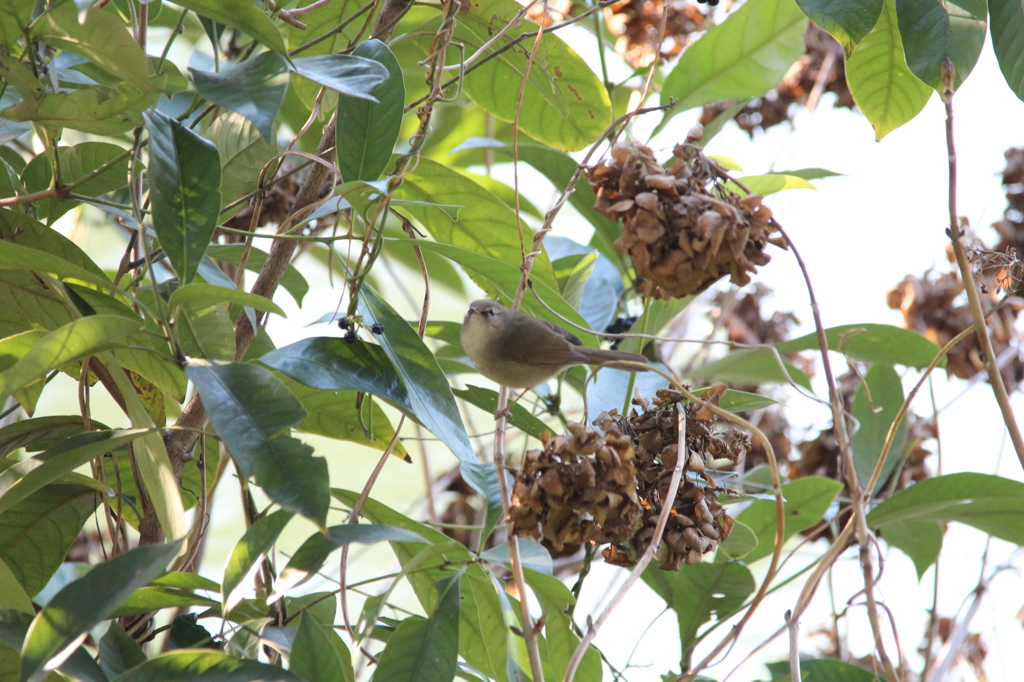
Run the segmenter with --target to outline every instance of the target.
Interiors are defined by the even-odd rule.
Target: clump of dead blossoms
[[[639,278],[638,287],[642,294],[666,299],[699,293],[727,274],[733,283],[740,286],[748,284],[757,267],[768,263],[771,259],[764,251],[776,227],[770,209],[762,205],[762,195],[741,196],[727,186],[727,173],[712,159],[708,159],[696,144],[702,137],[702,130],[698,125],[673,152],[675,159],[668,170],[657,162],[651,149],[637,142],[618,142],[612,147],[610,160],[603,160],[588,171],[588,180],[597,195],[595,208],[611,219],[623,222],[623,234],[615,242],[616,248],[629,255]]]

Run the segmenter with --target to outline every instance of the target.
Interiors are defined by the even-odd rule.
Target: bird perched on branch
[[[625,363],[649,363],[644,356],[620,351],[586,348],[577,337],[551,322],[511,309],[491,300],[479,300],[472,303],[465,317],[461,333],[461,342],[472,363],[482,375],[500,384],[513,388],[530,389],[555,376],[567,368],[578,365],[599,365],[636,372],[642,369]]]

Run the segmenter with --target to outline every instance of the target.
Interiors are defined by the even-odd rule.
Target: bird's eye
[[[487,317],[491,317],[494,315],[495,311],[490,309],[487,309],[482,312],[483,315]]]

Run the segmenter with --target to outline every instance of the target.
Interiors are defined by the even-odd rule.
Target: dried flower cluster
[[[640,508],[636,494],[636,475],[634,451],[629,438],[616,429],[607,430],[604,436],[579,424],[569,424],[570,435],[553,437],[546,442],[543,450],[531,450],[526,453],[522,468],[517,472],[509,514],[516,533],[546,539],[558,550],[566,544],[591,541],[600,544],[616,541],[632,535]]]
[[[606,20],[611,31],[618,37],[615,50],[633,66],[639,68],[651,65],[657,58],[667,60],[679,55],[692,41],[692,35],[707,30],[711,24],[710,18],[694,3],[676,0],[653,2],[649,0],[621,0],[613,3],[605,9]],[[665,24],[664,41],[659,44],[660,28],[664,16]]]
[[[616,248],[630,256],[639,278],[638,288],[642,294],[666,299],[699,293],[727,274],[735,285],[746,285],[755,269],[771,260],[764,250],[775,227],[770,209],[762,205],[761,195],[739,196],[725,186],[726,173],[717,163],[707,158],[695,144],[703,133],[698,125],[673,152],[675,159],[669,171],[659,165],[650,148],[636,142],[618,142],[611,149],[611,160],[603,161],[588,171],[588,180],[597,195],[595,208],[610,218],[622,222],[625,231],[615,242]]]
[[[737,125],[752,137],[756,129],[766,130],[773,126],[792,121],[792,105],[797,104],[814,108],[822,92],[831,92],[837,95],[833,108],[854,108],[854,101],[846,81],[843,51],[839,43],[820,27],[811,24],[804,36],[806,52],[789,70],[775,89],[764,96],[753,100],[733,117]],[[704,107],[700,122],[705,125],[729,108],[734,102],[719,102]]]
[[[681,565],[697,563],[729,535],[733,522],[718,499],[719,489],[705,471],[713,460],[724,458],[735,462],[750,449],[749,437],[735,430],[714,431],[715,415],[697,404],[684,404],[681,393],[662,389],[652,404],[640,397],[633,401],[644,411],[633,410],[628,422],[615,411],[602,413],[594,422],[605,435],[576,424],[569,425],[570,435],[551,438],[543,450],[527,451],[523,468],[516,472],[510,515],[516,533],[545,539],[558,550],[570,543],[610,544],[603,552],[606,561],[618,565],[633,566],[651,542],[678,457],[677,409],[686,411],[687,472],[704,477],[707,486],[684,478],[673,503],[672,512],[656,557],[664,570],[677,570]],[[724,385],[707,398],[715,404],[725,389]]]
[[[532,3],[528,0],[518,0],[520,4],[528,7],[527,17],[531,20],[542,25],[546,28],[550,27],[569,18],[572,14],[575,3],[571,0],[550,0],[546,3]],[[468,11],[468,8],[462,10]]]

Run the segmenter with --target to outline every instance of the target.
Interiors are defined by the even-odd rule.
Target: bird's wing
[[[578,339],[564,330],[544,320],[523,315],[513,332],[515,342],[512,347],[505,350],[511,355],[510,359],[527,365],[540,366],[564,366],[587,363],[587,358],[576,350],[575,346],[582,345]],[[556,334],[547,333],[547,329],[538,329],[537,327],[550,328]]]
[[[552,330],[567,340],[571,344],[575,346],[581,346],[583,345],[580,339],[563,328],[549,321],[538,318],[536,318],[547,326]]]

